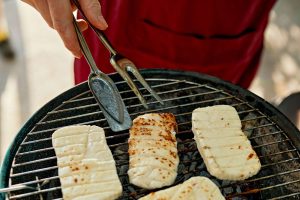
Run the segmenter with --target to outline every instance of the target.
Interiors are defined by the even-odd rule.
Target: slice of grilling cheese
[[[183,183],[161,191],[153,192],[139,199],[140,200],[225,200],[225,199],[222,195],[219,189],[212,181],[205,177],[199,177],[193,177]]]
[[[233,107],[226,105],[219,105],[215,106],[195,109],[192,114],[192,129],[194,134],[194,138],[197,144],[198,149],[203,159],[210,174],[222,180],[244,180],[258,173],[261,167],[261,165],[257,155],[253,149],[250,142],[241,129],[242,125],[237,112]]]
[[[59,129],[52,134],[52,143],[57,157],[58,173],[60,179],[63,197],[66,200],[85,200],[89,199],[108,200],[112,200],[118,198],[122,192],[122,186],[118,177],[114,160],[111,152],[106,142],[104,131],[102,128],[95,126],[79,125],[81,126],[69,126]]]
[[[128,141],[129,145],[129,168],[128,172],[130,183],[143,188],[150,189],[160,188],[164,186],[170,185],[174,182],[177,175],[177,168],[179,161],[177,153],[177,143],[176,138],[177,126],[174,115],[170,113],[152,113],[140,116],[133,120],[133,125],[130,130],[130,136]]]

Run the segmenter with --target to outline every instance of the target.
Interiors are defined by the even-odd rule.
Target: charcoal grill
[[[165,70],[143,70],[142,74],[163,99],[165,104],[163,107],[142,88],[142,92],[148,103],[149,109],[145,110],[128,86],[116,73],[109,76],[117,83],[118,88],[132,118],[144,113],[155,112],[171,112],[175,114],[179,129],[177,137],[180,161],[177,178],[174,184],[178,184],[191,177],[200,175],[208,177],[217,184],[227,199],[300,199],[300,134],[296,127],[282,114],[274,107],[255,95],[239,87],[210,76],[189,72]],[[51,135],[59,127],[76,124],[89,124],[104,127],[108,143],[115,159],[119,176],[123,186],[123,196],[119,199],[137,199],[151,191],[142,189],[129,184],[127,173],[128,165],[127,143],[128,131],[115,133],[110,130],[106,121],[88,87],[86,82],[69,90],[52,100],[31,117],[17,135],[12,145],[8,151],[1,169],[1,176],[0,187],[9,187],[21,183],[36,187],[38,191],[26,190],[13,191],[7,195],[9,199],[62,199],[62,195],[57,170],[55,154],[51,142]],[[235,107],[241,119],[244,131],[250,140],[262,163],[262,169],[257,175],[244,181],[221,181],[211,176],[207,171],[202,159],[199,154],[191,130],[191,112],[198,107],[210,106],[220,104],[227,104]]]

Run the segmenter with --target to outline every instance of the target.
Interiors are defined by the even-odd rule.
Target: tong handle
[[[87,44],[79,28],[75,18],[74,19],[74,15],[73,18],[73,24],[75,28],[75,32],[76,32],[78,38],[79,44],[83,53],[83,54],[92,70],[95,74],[99,74],[100,72],[100,71],[97,66],[94,60]]]
[[[116,50],[113,48],[111,44],[108,40],[104,33],[100,30],[93,26],[85,15],[78,1],[79,0],[72,0],[73,2],[80,12],[84,20],[87,22],[94,32],[95,32],[102,43],[107,49],[110,53],[112,57],[113,56],[117,54]]]

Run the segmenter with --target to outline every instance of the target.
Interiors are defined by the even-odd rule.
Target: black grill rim
[[[178,70],[156,69],[142,69],[141,74],[146,78],[158,78],[171,79],[184,80],[202,84],[208,83],[216,88],[220,88],[234,96],[243,99],[266,115],[284,131],[297,149],[299,155],[300,149],[300,132],[294,124],[282,113],[272,105],[260,97],[249,91],[231,83],[209,75],[194,72]],[[76,95],[88,90],[88,85],[86,81],[64,92],[48,102],[34,114],[32,116],[22,127],[15,137],[6,153],[4,160],[1,166],[0,183],[0,188],[8,187],[9,177],[10,172],[13,161],[19,147],[27,134],[47,113],[55,108],[65,101]],[[123,80],[117,73],[114,73],[109,75],[115,82]],[[0,193],[0,199],[5,199],[5,195]]]

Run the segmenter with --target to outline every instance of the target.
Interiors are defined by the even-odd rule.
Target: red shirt
[[[215,76],[246,88],[249,86],[258,68],[259,62],[263,47],[263,38],[270,11],[276,0],[169,0],[102,0],[101,4],[103,14],[109,26],[105,32],[113,46],[117,51],[134,62],[138,68],[161,68],[187,70],[204,73]],[[105,73],[114,72],[113,68],[109,62],[109,54],[92,30],[88,29],[84,34],[98,66]],[[76,84],[86,80],[90,70],[84,58],[75,60],[75,80]]]

